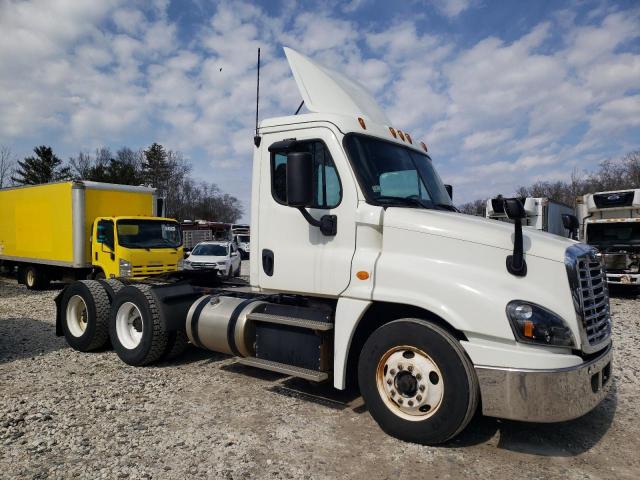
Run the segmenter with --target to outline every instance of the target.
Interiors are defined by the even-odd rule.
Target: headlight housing
[[[575,348],[576,344],[572,331],[566,322],[559,316],[547,309],[531,302],[520,300],[515,300],[508,303],[506,311],[512,329],[517,341],[530,344]]]
[[[119,259],[119,276],[122,277],[130,277],[132,274],[132,267],[130,262],[126,260],[122,259]]]

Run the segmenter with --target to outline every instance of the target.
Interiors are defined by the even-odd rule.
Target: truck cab
[[[361,85],[293,50],[284,50],[308,113],[262,120],[255,134],[252,178],[250,283],[224,283],[210,288],[183,281],[171,285],[137,284],[123,287],[113,298],[110,316],[90,315],[91,322],[109,324],[110,340],[121,359],[131,365],[146,365],[167,357],[184,333],[193,346],[236,356],[240,363],[317,382],[329,382],[338,390],[356,383],[372,416],[386,433],[411,442],[436,444],[448,441],[464,429],[479,408],[484,415],[533,422],[557,422],[579,417],[594,408],[610,392],[612,365],[611,320],[604,271],[593,247],[521,225],[527,214],[519,199],[505,199],[504,209],[513,224],[457,213],[424,143],[396,127]],[[58,300],[58,332],[75,323],[71,299],[86,294],[85,284],[69,287]],[[98,343],[81,342],[64,331],[73,348],[89,350]]]
[[[182,239],[178,222],[169,218],[132,216],[130,217],[97,217],[93,225],[91,240],[91,258],[94,269],[94,278],[114,278],[118,277],[140,279],[150,276],[175,271],[181,267],[183,259]]]
[[[579,215],[581,240],[597,249],[598,253],[606,268],[607,280],[609,284],[640,291],[640,189],[630,189],[617,191],[599,192],[578,197],[577,202]]]

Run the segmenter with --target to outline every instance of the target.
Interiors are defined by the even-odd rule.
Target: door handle
[[[262,262],[263,270],[267,276],[273,276],[274,266],[274,251],[267,249],[262,249]]]

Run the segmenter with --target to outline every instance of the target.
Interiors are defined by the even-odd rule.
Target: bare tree
[[[479,216],[485,216],[486,203],[485,200],[473,200],[475,201],[468,202],[457,206],[458,210],[462,213]]]
[[[15,160],[9,147],[4,145],[0,145],[0,188],[5,188],[3,187],[9,186],[11,176],[15,167]]]

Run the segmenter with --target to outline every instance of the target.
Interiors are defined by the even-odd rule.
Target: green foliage
[[[33,149],[36,156],[27,157],[23,160],[17,162],[18,166],[12,178],[13,182],[19,185],[32,185],[70,179],[72,175],[69,166],[62,166],[62,160],[55,155],[50,146],[40,146]]]

